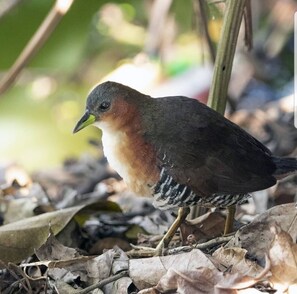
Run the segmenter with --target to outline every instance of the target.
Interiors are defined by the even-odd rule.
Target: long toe
[[[141,246],[130,244],[132,248],[127,254],[131,257],[139,257],[137,258],[143,257],[163,256],[164,245],[164,243],[162,239],[157,246],[156,248]]]

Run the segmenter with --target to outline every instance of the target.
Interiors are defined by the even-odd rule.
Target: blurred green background
[[[22,164],[31,170],[46,166],[53,166],[62,162],[66,158],[78,155],[83,152],[95,152],[94,148],[88,144],[88,139],[100,136],[100,131],[94,128],[90,128],[73,136],[72,130],[76,121],[83,112],[86,95],[91,87],[123,57],[135,54],[140,49],[142,44],[133,45],[125,44],[121,50],[113,46],[115,42],[100,32],[103,25],[98,22],[98,10],[108,1],[88,0],[76,0],[46,44],[34,58],[22,73],[16,85],[3,95],[0,100],[0,161],[14,161]],[[43,1],[33,0],[23,2],[0,20],[0,70],[4,72],[11,66],[55,2],[47,0]],[[136,14],[137,7],[141,6],[140,1],[117,1],[121,8],[131,20],[142,14]],[[84,75],[84,68],[89,63],[94,67],[91,78],[89,74]],[[114,47],[109,52],[105,52],[109,47]]]
[[[88,143],[89,139],[95,138],[100,139],[100,130],[92,127],[72,136],[72,130],[76,122],[83,113],[86,95],[92,86],[108,73],[127,60],[131,59],[143,50],[145,43],[149,2],[136,0],[132,1],[118,1],[108,6],[109,1],[95,0],[76,0],[70,9],[47,42],[22,72],[14,86],[1,96],[0,103],[0,162],[14,161],[23,165],[30,170],[58,165],[66,158],[77,156],[83,152],[99,153],[97,149]],[[54,1],[29,0],[23,1],[15,8],[0,19],[0,70],[4,73],[13,63],[43,20],[53,5]],[[191,5],[182,5],[176,1],[172,7],[176,18],[181,20],[179,30],[183,32],[191,31],[191,10]],[[169,63],[168,70],[175,71],[196,60],[198,55],[194,52],[195,56],[192,61],[190,54],[180,54],[180,58],[176,58],[174,64]],[[191,40],[197,36],[192,32]]]

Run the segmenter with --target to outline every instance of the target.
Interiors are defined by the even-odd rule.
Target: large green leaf
[[[80,212],[85,215],[90,209],[98,211],[108,211],[119,212],[120,210],[116,203],[108,201],[101,201],[93,204],[77,206],[52,212],[46,213],[19,221],[5,225],[0,227],[0,260],[7,262],[18,262],[32,255],[35,249],[38,249],[41,245],[45,243],[48,237],[50,229],[54,235],[58,234],[70,221],[74,216]]]

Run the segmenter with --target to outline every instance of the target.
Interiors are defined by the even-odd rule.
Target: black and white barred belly
[[[220,194],[216,193],[212,195],[205,198],[195,194],[188,186],[180,184],[173,180],[171,176],[167,174],[163,167],[160,174],[160,181],[153,187],[154,205],[155,206],[161,209],[167,209],[177,207],[181,207],[197,205],[205,206],[220,207],[224,208],[236,204],[240,204],[245,202],[250,196],[249,194]]]

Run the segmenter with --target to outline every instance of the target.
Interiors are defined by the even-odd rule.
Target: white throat
[[[94,125],[102,130],[102,139],[103,151],[110,165],[124,180],[129,185],[129,173],[127,164],[123,164],[121,158],[121,150],[127,138],[125,133],[121,131],[111,128],[108,123],[102,122],[95,122]]]

